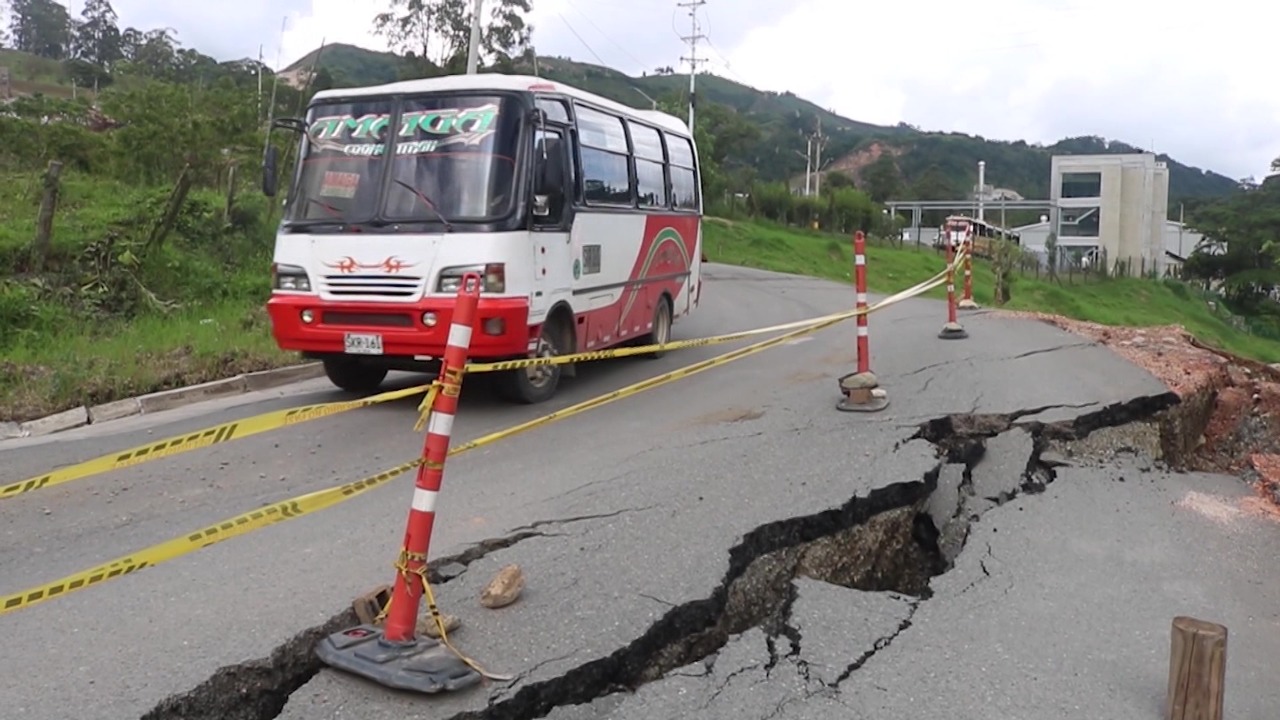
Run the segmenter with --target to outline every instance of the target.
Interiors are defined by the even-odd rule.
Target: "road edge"
[[[318,378],[324,376],[323,363],[313,362],[242,374],[214,381],[141,395],[92,406],[81,406],[21,423],[13,422],[0,423],[0,440],[45,436],[90,425],[95,425],[125,418],[170,410],[208,400],[275,388],[296,382]]]

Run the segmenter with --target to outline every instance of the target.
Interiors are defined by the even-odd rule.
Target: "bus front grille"
[[[358,296],[399,297],[417,297],[421,295],[423,278],[418,276],[386,275],[327,275],[323,277],[322,291],[330,295],[339,297]]]

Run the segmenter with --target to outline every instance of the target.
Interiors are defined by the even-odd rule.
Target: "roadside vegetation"
[[[1152,279],[1059,274],[1055,281],[1045,273],[1019,267],[1012,273],[1009,301],[1000,306],[994,302],[995,274],[990,262],[978,258],[974,263],[974,298],[983,307],[1045,312],[1107,325],[1144,326],[1180,324],[1203,342],[1243,356],[1267,362],[1280,362],[1280,333],[1271,334],[1264,327],[1251,331],[1244,318],[1230,314],[1223,296],[1208,293],[1195,284],[1176,279]],[[848,236],[787,227],[767,221],[709,218],[703,232],[710,261],[851,282],[852,244]],[[945,266],[945,257],[928,245],[919,247],[912,243],[897,244],[873,235],[868,248],[868,283],[872,292],[894,293],[940,272]],[[937,288],[925,296],[945,300],[945,289]],[[963,280],[957,276],[957,293]]]
[[[86,0],[78,17],[56,0],[0,0],[10,24],[0,31],[0,65],[9,69],[14,100],[0,100],[0,355],[0,421],[22,421],[66,409],[298,362],[274,347],[265,313],[273,233],[280,209],[257,190],[268,117],[297,115],[313,90],[389,80],[359,76],[365,56],[343,50],[343,70],[321,64],[304,91],[276,81],[273,70],[252,59],[221,61],[185,47],[169,29],[121,28],[108,0]],[[878,202],[889,195],[943,200],[971,182],[964,170],[989,144],[962,136],[928,136],[904,127],[890,133],[911,147],[858,171],[826,173],[818,195],[798,198],[781,180],[805,163],[781,143],[775,154],[758,151],[813,127],[818,117],[846,150],[871,142],[875,127],[854,123],[841,129],[834,117],[791,95],[766,94],[715,79],[706,83],[725,92],[700,104],[698,134],[708,212],[707,235],[707,252],[716,260],[846,280],[850,261],[848,235],[857,228],[889,238],[897,227]],[[1264,186],[1193,206],[1231,251],[1187,266],[1227,290],[1215,316],[1191,285],[1125,280],[1062,285],[1018,275],[1008,307],[1042,309],[1105,322],[1183,322],[1209,342],[1274,361],[1280,359],[1260,335],[1269,327],[1277,252],[1276,186]],[[421,27],[405,21],[410,3],[400,0],[378,26],[393,44],[431,49],[392,68],[398,77],[421,77],[460,69],[468,37],[459,27]],[[530,0],[495,2],[499,19],[483,37],[487,69],[519,70],[534,58],[521,17]],[[624,103],[648,103],[635,87],[650,87],[670,113],[685,114],[678,84],[666,70],[637,85],[605,67],[580,76],[584,65],[542,58],[584,88],[608,78]],[[872,248],[874,289],[890,292],[935,273],[943,261],[934,253],[881,245]],[[1233,329],[1221,312],[1243,308],[1257,336]],[[989,304],[992,273],[980,264],[976,294]],[[430,0],[454,15],[466,0]],[[1187,185],[1186,193],[1213,195],[1217,187]],[[1020,166],[1029,177],[1040,174],[1039,159]],[[280,176],[289,177],[291,157],[286,151]]]

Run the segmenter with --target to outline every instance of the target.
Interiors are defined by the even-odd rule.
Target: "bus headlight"
[[[469,273],[479,274],[482,278],[482,292],[489,293],[505,293],[505,265],[501,263],[490,263],[483,265],[457,266],[443,269],[440,273],[437,285],[437,291],[443,293],[455,293],[459,290],[463,276]]]
[[[273,263],[271,269],[273,289],[289,291],[310,292],[311,288],[308,275],[302,267],[292,265]]]

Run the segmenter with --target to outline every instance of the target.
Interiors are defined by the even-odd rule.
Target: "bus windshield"
[[[303,141],[301,170],[287,216],[289,223],[331,222],[358,223],[379,219],[390,222],[491,221],[508,215],[515,207],[515,167],[520,117],[515,100],[495,96],[450,94],[412,97],[399,101],[376,99],[314,105],[306,118],[308,132]],[[387,162],[385,142],[395,134],[394,160]],[[394,112],[400,112],[394,134],[390,125]]]

